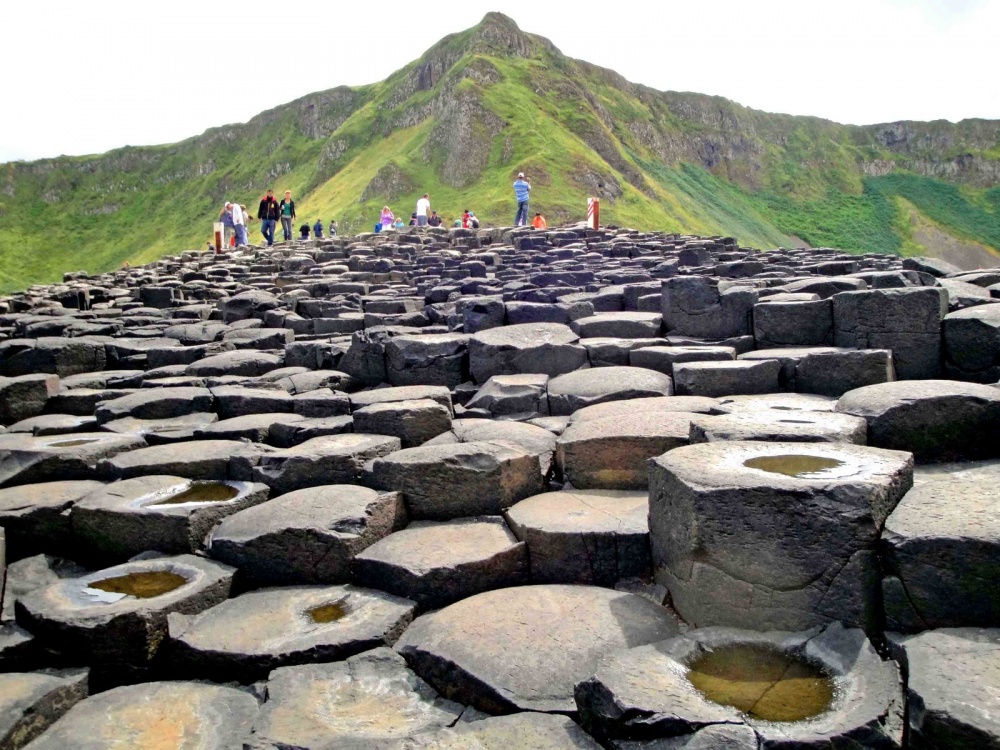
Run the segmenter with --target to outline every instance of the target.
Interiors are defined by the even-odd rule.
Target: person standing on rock
[[[285,190],[284,197],[279,206],[279,211],[284,239],[287,242],[293,239],[293,222],[296,218],[295,208],[295,204],[292,199],[290,190]]]
[[[417,222],[417,226],[428,226],[428,215],[430,208],[429,194],[424,194],[422,198],[417,201],[415,214]]]
[[[394,222],[394,214],[387,205],[383,207],[380,218],[380,222],[383,230],[391,228]]]
[[[232,204],[232,218],[236,239],[237,246],[244,246],[248,245],[246,225],[247,222],[245,213],[239,204]]]
[[[267,243],[268,247],[273,246],[274,235],[277,223],[281,210],[278,203],[274,197],[273,190],[269,189],[260,203],[257,214],[257,218],[261,221],[261,232]]]
[[[531,185],[523,173],[519,173],[518,178],[513,184],[517,206],[517,211],[514,222],[514,226],[525,226],[528,222],[529,204],[529,200]]]
[[[225,202],[223,211],[220,213],[219,220],[223,225],[224,229],[224,239],[223,246],[228,249],[230,245],[235,232],[233,209],[233,204],[229,202]]]
[[[314,239],[323,239],[323,226],[320,218],[315,223],[312,228],[313,234]]]

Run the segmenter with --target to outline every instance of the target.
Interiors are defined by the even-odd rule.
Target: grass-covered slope
[[[342,231],[366,231],[386,203],[405,218],[422,192],[431,192],[433,206],[450,219],[468,207],[490,223],[509,223],[513,217],[511,181],[522,169],[533,179],[532,209],[544,212],[551,223],[582,218],[588,195],[601,196],[604,223],[737,236],[742,243],[767,248],[804,242],[862,252],[929,253],[975,252],[988,261],[1000,245],[1000,122],[905,123],[857,128],[818,119],[761,113],[717,97],[657,91],[629,83],[613,72],[565,57],[544,38],[523,33],[507,17],[489,13],[479,26],[443,39],[420,58],[379,84],[321,92],[260,115],[245,124],[217,128],[175,145],[122,149],[99,156],[0,165],[0,289],[11,290],[58,278],[66,270],[100,271],[206,245],[212,221],[225,199],[237,199],[253,211],[265,187],[294,191],[301,220],[338,218]]]

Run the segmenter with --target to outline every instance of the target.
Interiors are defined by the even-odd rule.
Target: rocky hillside
[[[205,245],[212,217],[226,197],[254,206],[265,187],[294,190],[303,219],[336,217],[345,231],[370,227],[384,202],[406,215],[424,190],[449,219],[468,207],[491,223],[509,223],[514,216],[509,182],[520,169],[532,176],[535,208],[556,221],[581,217],[587,195],[601,195],[604,221],[622,225],[735,235],[744,243],[766,248],[802,244],[837,246],[850,251],[943,255],[965,265],[993,265],[1000,238],[1000,121],[897,123],[854,128],[815,118],[766,114],[718,97],[655,90],[628,82],[614,72],[563,56],[547,39],[522,32],[510,18],[490,12],[475,28],[444,38],[420,58],[378,84],[320,92],[258,115],[246,124],[223,126],[177,144],[116,150],[99,156],[60,158],[0,165],[0,290],[58,278],[67,269],[97,271]]]

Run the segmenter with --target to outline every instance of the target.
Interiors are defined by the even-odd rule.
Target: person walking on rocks
[[[429,194],[425,194],[416,202],[416,214],[417,226],[428,226],[428,215],[430,208]]]
[[[236,239],[237,246],[244,246],[248,245],[247,230],[247,217],[241,205],[236,204],[232,204],[232,218]]]
[[[293,223],[296,218],[295,208],[295,204],[292,199],[290,190],[285,190],[284,197],[279,206],[279,210],[284,240],[287,242],[293,239]]]
[[[518,178],[513,184],[517,206],[517,211],[514,222],[514,226],[525,226],[528,222],[529,200],[531,186],[523,172],[518,174]]]
[[[335,219],[331,219],[328,226],[330,236],[333,237],[337,236],[338,225]]]
[[[323,239],[323,226],[320,218],[315,223],[312,228],[313,234],[314,239]]]
[[[233,209],[233,204],[229,202],[225,202],[223,211],[220,213],[219,220],[223,225],[224,229],[224,239],[223,246],[228,249],[232,241],[235,231]]]
[[[387,205],[383,207],[381,214],[380,221],[383,230],[391,228],[394,222],[394,214]]]
[[[269,189],[260,203],[257,214],[257,218],[261,221],[261,232],[267,243],[268,247],[273,246],[274,236],[278,219],[280,217],[281,209],[274,197],[273,190]]]

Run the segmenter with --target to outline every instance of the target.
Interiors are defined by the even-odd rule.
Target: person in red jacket
[[[532,226],[536,229],[546,229],[547,227],[546,221],[540,213],[536,213],[534,218],[532,222]]]

